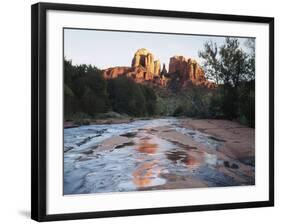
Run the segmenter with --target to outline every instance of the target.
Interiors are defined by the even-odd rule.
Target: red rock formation
[[[182,86],[186,86],[189,84],[198,85],[196,86],[201,85],[205,86],[209,88],[213,88],[215,84],[211,82],[206,79],[205,76],[203,69],[200,67],[196,60],[190,58],[186,58],[183,56],[175,56],[170,58],[169,68],[169,72],[170,74],[177,73],[179,76],[180,81],[182,85]]]
[[[146,49],[144,48],[142,48],[138,50],[137,51],[134,56],[132,62],[132,67],[135,68],[141,66],[145,68],[146,69],[145,80],[153,80],[154,76],[159,76],[160,72],[160,60],[154,61],[154,55]]]
[[[160,76],[161,69],[161,65],[160,60],[155,60],[154,63],[154,76]]]
[[[135,81],[140,82],[145,79],[146,70],[143,67],[139,66],[139,67],[132,68],[134,67],[114,67],[103,70],[103,77],[106,79],[111,79],[116,78],[120,76],[124,76],[133,78]]]
[[[147,81],[151,81],[154,83],[162,83],[160,76],[161,68],[161,64],[159,60],[154,61],[154,57],[153,54],[146,49],[142,48],[137,51],[134,56],[132,62],[132,67],[114,67],[103,70],[103,75],[105,79],[118,78],[116,77],[123,76],[123,75],[129,77],[133,78],[135,81],[141,83]]]
[[[175,56],[170,58],[169,69],[169,73],[168,73],[164,63],[161,71],[161,64],[159,60],[154,60],[153,54],[146,49],[141,47],[134,55],[132,62],[132,67],[114,67],[103,70],[103,75],[105,79],[109,79],[116,78],[120,76],[125,76],[133,78],[137,83],[149,82],[159,86],[166,86],[169,79],[168,77],[177,73],[182,87],[186,87],[190,85],[203,86],[210,88],[214,88],[215,84],[207,80],[203,70],[195,60],[190,58],[186,58],[182,56]]]
[[[117,76],[125,75],[133,70],[132,69],[131,67],[113,67],[111,68],[105,69],[103,72],[103,77],[106,79],[111,79],[119,77]]]

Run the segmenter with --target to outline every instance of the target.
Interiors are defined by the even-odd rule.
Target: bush
[[[128,115],[126,114],[120,114],[116,112],[112,111],[110,111],[106,113],[96,114],[94,118],[97,119],[101,119],[116,118],[128,118]]]
[[[124,113],[133,116],[141,116],[154,115],[156,110],[156,96],[154,92],[150,87],[139,84],[135,82],[129,78],[123,77],[117,77],[119,78],[112,79],[108,81],[108,86],[107,90],[109,95],[109,100],[110,100],[113,111],[120,113]]]
[[[86,125],[90,124],[90,122],[92,118],[90,115],[82,112],[76,112],[78,113],[73,113],[70,115],[65,116],[65,120],[75,121],[74,122],[75,124],[80,125]]]
[[[142,94],[143,94],[145,99],[146,115],[148,115],[148,116],[156,114],[156,103],[157,97],[154,91],[151,87],[143,85],[140,85],[140,86],[142,90]]]
[[[173,116],[181,116],[185,115],[186,112],[185,111],[183,105],[179,105],[175,110],[173,114]]]
[[[107,83],[102,76],[102,71],[94,67],[85,65],[73,66],[70,61],[65,61],[64,66],[64,77],[65,82],[64,87],[64,111],[65,117],[70,117],[77,113],[84,113],[93,116],[98,113],[106,112],[109,108],[108,99],[106,88]]]
[[[210,107],[209,109],[211,116],[215,118],[236,119],[241,123],[247,125],[254,128],[255,126],[255,94],[254,81],[250,81],[241,83],[238,88],[230,87],[226,88],[222,86],[218,89],[216,95],[215,93],[211,99]]]
[[[250,81],[252,82],[248,82],[242,83],[242,84],[239,89],[239,108],[238,113],[240,121],[242,119],[243,119],[245,124],[249,125],[251,127],[255,127],[255,85],[254,81]]]
[[[224,116],[222,109],[223,101],[222,95],[219,91],[219,89],[211,98],[209,108],[209,112],[211,117],[214,118],[223,118]]]

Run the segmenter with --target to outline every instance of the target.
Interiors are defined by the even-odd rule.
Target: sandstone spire
[[[191,58],[186,58],[183,56],[175,56],[170,58],[169,68],[169,72],[170,74],[177,73],[179,76],[180,80],[184,85],[187,81],[191,81],[194,84],[201,83],[207,81],[203,70],[199,65],[196,60],[195,60]]]
[[[155,76],[160,76],[161,69],[161,65],[160,60],[155,60],[154,63],[154,73],[153,71],[154,75]]]
[[[134,56],[132,62],[132,67],[135,68],[141,66],[145,68],[146,70],[145,79],[148,80],[152,80],[155,73],[154,66],[154,56],[151,52],[144,48],[138,49]]]

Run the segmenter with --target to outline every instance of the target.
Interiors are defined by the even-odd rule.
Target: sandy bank
[[[225,154],[229,157],[243,161],[244,160],[250,160],[254,157],[255,153],[255,129],[240,124],[236,122],[224,120],[206,119],[182,119],[181,123],[183,127],[198,130],[222,140],[222,147],[219,148],[219,151]]]

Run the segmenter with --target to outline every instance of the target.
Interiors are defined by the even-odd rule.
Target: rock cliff
[[[117,66],[119,67],[114,67],[103,70],[103,77],[106,79],[111,79],[119,77],[117,76],[125,75],[133,70],[132,69],[131,67],[121,67]]]
[[[133,78],[136,82],[140,83],[149,82],[156,85],[165,86],[169,80],[173,75],[179,75],[179,81],[182,87],[186,87],[190,85],[203,86],[210,88],[214,88],[215,84],[207,80],[203,70],[197,62],[196,60],[182,56],[175,56],[170,58],[169,67],[168,73],[164,63],[161,71],[161,62],[158,60],[154,60],[154,56],[148,49],[142,48],[137,50],[132,59],[131,67],[125,67],[127,66],[119,67],[114,67],[103,70],[103,75],[105,79],[110,79],[115,78],[119,76],[125,76]]]
[[[203,70],[197,62],[197,61],[191,58],[187,58],[183,56],[175,56],[170,58],[169,69],[169,74],[172,75],[179,75],[180,82],[182,86],[186,86],[190,84],[195,85],[201,85],[209,87],[207,88],[211,88],[215,87],[213,82],[208,81],[205,77],[205,75]]]

